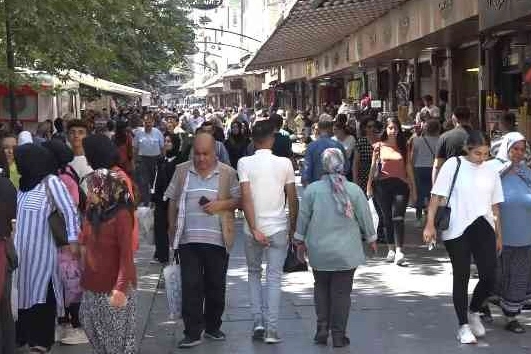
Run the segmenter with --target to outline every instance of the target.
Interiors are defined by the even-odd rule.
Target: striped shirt
[[[54,204],[65,219],[68,238],[69,241],[77,241],[80,226],[77,210],[65,186],[57,176],[52,176],[45,179],[33,189],[27,192],[18,192],[16,229],[15,236],[15,245],[19,259],[19,267],[15,274],[18,286],[18,303],[19,309],[28,309],[37,304],[46,304],[48,285],[52,281],[58,308],[63,310],[63,294],[59,272],[58,259],[58,250],[54,242],[49,225],[48,218],[53,210],[48,198],[45,183],[49,186],[49,193],[53,196]]]
[[[220,172],[218,167],[207,177],[203,178],[197,173],[192,165],[189,171],[189,177],[188,188],[183,192],[186,193],[184,231],[179,244],[196,243],[204,243],[216,245],[224,247],[224,242],[222,232],[221,219],[218,214],[212,215],[205,213],[199,204],[199,200],[204,197],[213,202],[218,199]],[[231,198],[240,198],[240,192],[239,185],[236,183],[230,187]]]

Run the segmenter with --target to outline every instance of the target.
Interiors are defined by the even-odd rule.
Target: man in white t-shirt
[[[85,180],[84,180],[87,175],[93,172],[93,170],[89,165],[85,156],[83,145],[83,141],[88,133],[87,125],[81,120],[73,120],[68,123],[67,134],[68,142],[74,154],[74,159],[68,164],[73,168],[81,182],[81,186],[85,193],[87,193],[87,186]]]
[[[252,311],[254,318],[253,339],[262,339],[267,343],[277,343],[281,341],[277,332],[281,290],[281,278],[287,251],[288,240],[292,238],[295,231],[298,208],[298,203],[293,166],[289,159],[273,155],[271,150],[274,142],[274,125],[268,120],[256,122],[253,131],[253,141],[257,150],[254,155],[240,159],[238,166],[238,173],[240,181],[243,208],[247,222],[245,226],[246,240],[246,254]],[[261,279],[262,275],[262,260],[266,252],[267,269],[266,284],[262,289]],[[289,223],[285,213],[286,195],[289,207]],[[267,295],[267,300],[261,297]]]

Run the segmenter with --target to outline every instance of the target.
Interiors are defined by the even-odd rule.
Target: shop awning
[[[408,0],[297,0],[287,15],[280,23],[268,39],[262,46],[251,60],[246,69],[251,70],[281,65],[292,62],[307,59],[324,51],[334,44],[387,13],[392,9]]]
[[[70,70],[64,74],[70,79],[78,82],[83,85],[91,87],[103,91],[122,95],[132,97],[140,97],[144,96],[151,95],[149,92],[116,83],[102,79],[97,78],[91,75],[81,73],[75,70]]]

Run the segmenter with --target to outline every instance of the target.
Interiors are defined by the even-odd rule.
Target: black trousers
[[[14,323],[11,307],[11,297],[12,277],[11,273],[8,273],[5,279],[5,281],[2,298],[0,298],[0,354],[10,354],[15,353],[16,346],[15,345],[15,321]]]
[[[355,269],[343,271],[313,271],[315,283],[314,286],[314,297],[317,319],[317,330],[327,329],[332,331],[332,337],[343,338],[345,334],[349,316],[351,304],[351,300],[350,296],[352,288]]]
[[[81,303],[73,303],[69,305],[71,306],[66,307],[65,310],[65,316],[63,317],[58,318],[58,323],[62,325],[71,324],[73,328],[77,328],[81,327],[79,312]]]
[[[137,156],[136,169],[135,173],[137,180],[137,184],[139,188],[141,196],[141,203],[145,205],[149,204],[151,200],[151,195],[150,190],[154,182],[156,173],[157,163],[159,156]]]
[[[52,282],[49,283],[47,295],[47,299],[45,304],[39,304],[35,305],[29,309],[19,310],[18,315],[18,319],[16,327],[17,335],[17,344],[20,346],[27,344],[31,347],[39,346],[49,349],[51,348],[55,341],[56,307],[55,295],[53,289]]]
[[[154,258],[158,260],[159,262],[164,263],[168,262],[169,258],[169,251],[168,224],[167,209],[168,211],[168,202],[160,201],[155,202],[154,219],[155,245],[155,253]]]
[[[405,229],[404,219],[409,199],[409,187],[405,182],[398,178],[386,178],[375,182],[374,191],[375,197],[382,212],[384,226],[388,245],[394,245],[397,247],[402,247],[404,243]]]
[[[221,326],[222,322],[221,318],[225,308],[226,276],[229,256],[224,247],[207,244],[192,243],[179,246],[179,253],[182,283],[182,313],[185,329],[183,333],[193,339],[198,339],[203,330],[210,332],[218,330]]]
[[[495,233],[492,227],[484,217],[480,217],[473,222],[465,231],[461,237],[444,242],[446,248],[449,254],[451,260],[453,271],[453,299],[455,310],[457,314],[459,325],[468,324],[468,318],[467,310],[468,304],[468,286],[470,275],[471,256],[473,256],[479,273],[479,281],[474,290],[470,306],[470,311],[475,312],[479,312],[492,291],[495,283],[496,259],[496,238]]]

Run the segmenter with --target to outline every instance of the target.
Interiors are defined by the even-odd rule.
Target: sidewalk
[[[408,267],[398,267],[384,262],[385,250],[381,248],[377,258],[371,258],[366,266],[360,268],[356,273],[349,327],[351,346],[340,350],[315,346],[312,342],[315,326],[315,319],[313,303],[313,278],[310,272],[286,275],[283,280],[280,331],[284,340],[282,344],[272,346],[252,341],[250,337],[252,324],[246,279],[247,272],[244,254],[240,221],[238,225],[240,233],[231,257],[227,281],[228,299],[222,328],[227,335],[227,342],[210,342],[206,339],[203,345],[186,351],[194,354],[239,353],[272,353],[347,353],[388,354],[409,353],[413,354],[464,353],[531,353],[531,339],[528,334],[518,335],[508,333],[503,330],[503,321],[498,310],[494,311],[495,323],[487,326],[488,336],[476,346],[459,346],[455,338],[457,324],[451,298],[451,266],[442,247],[430,252],[423,246],[419,246],[420,232],[408,221],[408,246],[405,251],[409,262]],[[168,320],[166,298],[164,289],[156,290],[160,267],[149,265],[151,250],[143,245],[139,262],[139,333],[145,333],[140,344],[140,354],[184,352],[176,348],[176,344],[182,337],[182,325]],[[85,347],[56,347],[53,353],[59,354],[91,352]],[[531,316],[526,312],[522,322],[531,326]],[[470,287],[476,284],[474,279]]]

